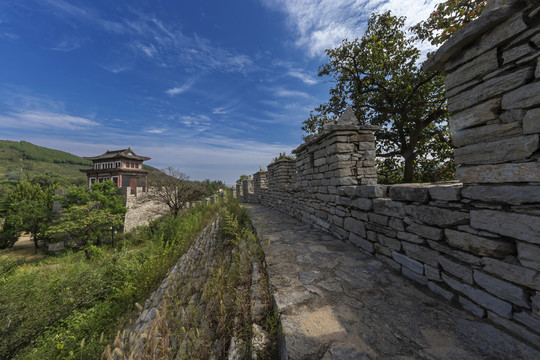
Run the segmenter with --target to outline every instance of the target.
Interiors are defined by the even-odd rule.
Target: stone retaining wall
[[[352,110],[347,110],[337,122],[327,125],[321,134],[309,136],[295,151],[297,161],[281,160],[268,166],[267,187],[260,183],[245,199],[276,208],[335,235],[374,255],[404,275],[479,317],[486,317],[537,347],[540,342],[540,161],[539,143],[540,125],[540,50],[540,8],[537,2],[503,1],[501,6],[490,5],[482,16],[452,37],[427,64],[427,70],[444,69],[447,73],[448,107],[453,112],[449,124],[456,149],[455,160],[460,165],[457,175],[460,182],[428,184],[376,185],[374,127],[358,126]]]

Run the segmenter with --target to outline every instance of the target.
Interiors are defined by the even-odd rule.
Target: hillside
[[[17,141],[0,140],[0,181],[4,180],[19,180],[23,177],[29,176],[44,175],[58,176],[72,181],[76,183],[84,183],[86,176],[78,170],[92,165],[91,162],[72,154],[65,152],[35,145],[25,141],[15,142]]]

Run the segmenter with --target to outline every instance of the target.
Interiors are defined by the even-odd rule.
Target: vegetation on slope
[[[216,206],[201,206],[191,210],[182,217],[168,216],[137,232],[128,234],[113,247],[88,247],[87,252],[65,253],[59,256],[51,256],[33,264],[19,264],[10,259],[0,258],[0,359],[16,358],[21,359],[96,359],[122,326],[127,318],[135,309],[135,303],[144,301],[164,277],[170,268],[187,249],[200,232],[210,221],[217,210]]]

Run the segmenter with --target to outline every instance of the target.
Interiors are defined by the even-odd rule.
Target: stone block
[[[397,230],[398,231],[404,231],[405,229],[403,221],[397,218],[390,218],[389,221],[388,226],[389,226],[393,229]]]
[[[442,229],[424,225],[413,223],[412,223],[407,227],[407,231],[421,236],[425,238],[431,239],[434,240],[441,240],[443,237],[443,231]]]
[[[430,266],[437,267],[438,263],[439,252],[431,249],[425,246],[421,246],[414,244],[405,242],[402,244],[406,255],[425,264],[432,265]]]
[[[502,109],[506,110],[513,109],[523,109],[535,107],[540,105],[540,82],[534,82],[529,84],[522,86],[508,93],[504,94],[502,98],[501,105]]]
[[[532,243],[540,244],[540,238],[539,234],[540,224],[540,217],[523,214],[489,210],[471,210],[470,215],[471,215],[470,224],[472,228],[486,230],[490,232],[518,239]]]
[[[489,99],[503,94],[517,88],[526,88],[529,86],[522,86],[534,75],[534,70],[531,66],[511,73],[493,78],[481,83],[470,90],[461,93],[449,99],[448,100],[448,111],[454,113],[475,105]],[[532,107],[535,104],[528,106],[522,106],[504,107],[506,97],[513,92],[503,95],[502,104],[504,109]],[[523,93],[517,94],[510,96],[506,102],[507,106],[510,102],[519,100],[519,96],[523,96]],[[530,102],[521,100],[520,103],[528,103]]]
[[[350,217],[346,218],[345,218],[343,226],[345,230],[349,231],[362,237],[366,237],[366,230],[365,225],[363,221],[360,221]]]
[[[442,227],[448,227],[467,223],[469,219],[469,213],[458,211],[423,205],[410,205],[405,207],[405,213],[416,219],[420,222],[429,225],[434,225]]]
[[[465,310],[477,317],[482,318],[486,316],[486,311],[482,308],[478,306],[474,303],[466,298],[461,296],[460,295],[458,300],[459,302]]]
[[[456,177],[464,183],[485,183],[526,182],[534,182],[540,180],[540,162],[527,162],[523,163],[512,163],[472,166],[460,166],[457,170]]]
[[[497,186],[475,185],[464,186],[462,193],[463,197],[475,200],[478,200],[493,203],[491,202],[515,205],[519,205],[529,203],[536,203],[540,202],[540,186],[536,185],[503,185]]]
[[[514,319],[530,328],[531,329],[538,333],[540,333],[540,318],[539,318],[526,312],[521,311],[523,312],[517,312],[513,314],[513,319]]]
[[[465,282],[469,284],[473,284],[472,269],[467,266],[454,261],[447,257],[442,255],[438,257],[438,263],[442,266],[443,270],[461,279]]]
[[[405,255],[394,251],[392,251],[391,254],[392,258],[397,262],[411,270],[417,273],[422,275],[423,273],[423,264],[413,259],[412,259]]]
[[[373,244],[373,245],[376,252],[386,256],[389,257],[393,256],[392,255],[390,248],[384,246],[379,243],[378,243]]]
[[[432,292],[437,294],[441,296],[448,301],[452,301],[455,296],[456,295],[452,292],[447,290],[433,282],[429,281],[431,282],[428,282],[428,287]]]
[[[531,268],[535,270],[540,271],[540,246],[531,244],[525,242],[517,241],[517,250],[518,258],[521,264],[526,267]]]
[[[503,50],[502,54],[503,64],[504,65],[505,65],[516,60],[528,55],[534,52],[535,50],[527,43],[520,45],[507,49]]]
[[[357,207],[359,209],[367,211],[371,210],[373,205],[373,201],[371,199],[367,198],[358,198],[353,202],[353,206]]]
[[[505,301],[499,299],[482,290],[476,289],[469,285],[462,283],[455,279],[443,273],[442,276],[444,282],[453,289],[465,295],[476,303],[489,310],[501,316],[509,319],[512,315],[512,305]]]
[[[394,201],[387,198],[378,198],[373,200],[373,211],[376,213],[386,215],[392,217],[396,217],[401,218],[405,217],[405,213],[404,204],[400,202]]]
[[[463,111],[450,115],[449,120],[449,126],[452,133],[468,128],[485,124],[491,120],[497,119],[497,115],[500,108],[501,98],[495,98],[482,103]]]
[[[386,256],[380,254],[376,254],[375,257],[382,262],[388,265],[395,270],[399,272],[401,272],[401,265],[390,258]]]
[[[326,164],[326,158],[322,157],[321,158],[315,159],[314,162],[314,166],[317,167],[321,166]]]
[[[540,317],[540,292],[536,291],[534,296],[531,297],[532,307],[533,313]]]
[[[458,249],[474,253],[475,255],[484,256],[488,256],[498,258],[504,258],[505,256],[515,254],[515,246],[513,242],[497,239],[488,238],[474,235],[469,233],[448,229],[444,229],[448,244]]]
[[[426,264],[424,266],[424,272],[427,279],[435,281],[441,281],[440,271],[439,271],[438,267],[434,267]]]
[[[357,197],[366,198],[372,198],[383,197],[387,194],[386,193],[387,186],[383,185],[363,185],[365,186],[360,186],[356,187],[356,195]]]
[[[522,134],[522,128],[520,123],[515,122],[511,123],[495,124],[490,124],[472,128],[455,131],[451,134],[453,144],[458,147],[483,142],[487,142],[518,136]]]
[[[522,122],[526,112],[522,109],[514,109],[512,110],[508,110],[503,112],[499,117],[500,121],[504,123]]]
[[[370,253],[374,253],[374,248],[372,243],[368,240],[367,240],[363,237],[357,235],[353,233],[351,233],[349,237],[349,241],[353,244],[362,249]]]
[[[378,224],[385,226],[388,224],[388,218],[387,216],[373,213],[369,213],[368,216],[369,221]]]
[[[457,148],[454,153],[455,162],[459,164],[492,164],[527,159],[538,149],[539,143],[538,135],[531,135],[521,136],[505,139],[483,143],[478,143]]]
[[[530,308],[528,296],[523,290],[522,288],[503,280],[498,279],[483,272],[475,269],[474,274],[474,281],[481,287],[490,293],[504,300],[506,300],[515,304],[526,308]]]
[[[448,74],[445,78],[445,86],[447,91],[459,85],[478,77],[482,77],[490,72],[498,69],[497,49],[492,49],[477,57],[471,61],[458,68],[457,70]]]
[[[380,234],[378,236],[378,240],[380,244],[393,250],[400,251],[401,249],[401,243],[400,241],[390,237]]]
[[[504,318],[488,310],[488,319],[492,320],[495,323],[504,328],[510,332],[515,334],[520,337],[526,340],[532,344],[540,344],[540,336],[531,332],[526,328],[514,322]]]
[[[528,111],[526,113],[523,119],[523,133],[526,134],[540,133],[540,108],[536,108]]]
[[[516,284],[522,285],[536,290],[540,290],[540,272],[518,265],[510,264],[502,261],[489,258],[483,258],[482,261],[484,265],[483,269],[484,271]]]
[[[427,285],[428,281],[428,279],[424,276],[417,273],[411,270],[404,266],[402,266],[401,271],[404,276],[412,280],[421,284],[422,285]]]
[[[451,201],[459,201],[461,197],[460,195],[462,184],[456,184],[446,185],[438,184],[429,188],[430,197],[434,200]]]
[[[417,235],[406,232],[399,231],[397,234],[397,236],[399,239],[407,241],[412,243],[421,244],[425,242],[424,239],[421,238]]]
[[[388,187],[388,192],[389,196],[392,200],[405,201],[426,202],[430,199],[428,186],[422,185],[404,184],[406,185],[392,185]]]
[[[330,184],[330,185],[335,186],[345,186],[356,185],[359,183],[358,182],[355,178],[351,177],[344,177],[340,178],[335,178],[331,179]]]

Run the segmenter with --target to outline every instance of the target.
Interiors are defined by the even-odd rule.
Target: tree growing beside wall
[[[451,179],[455,173],[451,156],[452,152],[447,134],[447,109],[442,76],[437,73],[424,73],[419,63],[420,51],[414,45],[413,39],[407,36],[403,29],[405,18],[393,16],[389,11],[381,14],[371,14],[366,32],[362,38],[351,41],[345,39],[338,48],[326,50],[330,61],[319,69],[319,76],[329,76],[334,85],[330,90],[331,97],[326,103],[319,105],[304,123],[303,130],[309,133],[321,132],[323,124],[335,119],[350,105],[360,123],[378,125],[382,128],[377,134],[377,156],[383,159],[379,165],[379,171],[386,176],[386,182],[397,182],[430,181]]]
[[[191,202],[200,200],[205,196],[206,190],[205,186],[198,182],[189,181],[189,176],[174,168],[170,167],[150,173],[149,184],[151,188],[150,195],[153,199],[166,205],[172,214],[176,217],[185,206],[185,202]]]

